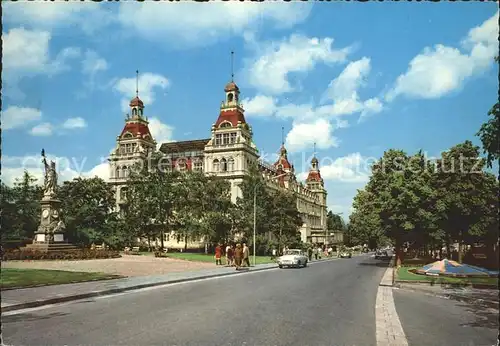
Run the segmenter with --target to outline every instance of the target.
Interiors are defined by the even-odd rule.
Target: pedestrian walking
[[[222,265],[221,256],[222,258],[222,246],[220,243],[216,246],[215,251],[215,259],[216,265]]]
[[[226,247],[225,256],[226,254],[226,266],[232,266],[233,264],[233,249],[231,245],[229,243]]]
[[[236,244],[236,248],[234,252],[234,261],[236,268],[237,269],[241,267],[243,252],[242,247],[241,249],[241,244]]]
[[[249,249],[246,244],[247,243],[243,243],[243,265],[249,267],[250,267],[249,256]]]
[[[309,261],[312,261],[313,251],[313,250],[310,246],[307,251],[308,255]]]
[[[271,260],[275,260],[277,255],[277,251],[276,248],[273,248],[272,251]]]

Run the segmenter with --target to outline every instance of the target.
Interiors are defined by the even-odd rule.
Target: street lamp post
[[[257,182],[254,187],[254,208],[253,229],[253,264],[255,267],[256,263],[256,217],[257,219],[256,212],[256,207],[257,201],[256,196],[257,188],[261,182]],[[288,173],[284,173],[277,176],[271,178],[271,180],[274,180],[286,175],[288,175]]]

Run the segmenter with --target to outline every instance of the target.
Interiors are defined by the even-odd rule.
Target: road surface
[[[362,345],[366,346],[375,345],[375,302],[378,285],[387,266],[364,255],[350,259],[342,259],[312,264],[306,268],[274,270],[259,272],[147,290],[83,301],[16,314],[2,316],[4,343],[8,345],[233,345]]]
[[[425,294],[420,292],[413,292],[402,289],[393,291],[395,306],[410,346],[492,346],[497,345],[497,339],[499,324],[498,305],[485,301],[469,301],[462,299],[458,300],[454,298],[447,299]]]

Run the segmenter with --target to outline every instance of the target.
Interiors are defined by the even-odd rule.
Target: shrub
[[[100,250],[72,250],[62,251],[44,252],[36,250],[27,249],[23,250],[19,250],[7,251],[2,254],[2,261],[23,260],[71,260],[94,259],[117,258],[121,257],[118,251]]]

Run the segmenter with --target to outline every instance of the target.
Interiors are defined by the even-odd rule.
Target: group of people
[[[246,243],[241,244],[239,242],[235,245],[229,244],[224,248],[223,244],[219,243],[215,249],[215,259],[216,265],[222,265],[222,257],[225,257],[225,265],[227,266],[239,268],[243,266],[244,267],[250,267],[249,254],[249,249]]]

